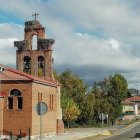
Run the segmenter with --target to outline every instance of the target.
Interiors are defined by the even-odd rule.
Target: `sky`
[[[16,48],[14,48],[13,42],[17,40],[24,40],[24,22],[27,21],[33,20],[32,14],[36,12],[39,13],[38,19],[42,25],[46,28],[46,38],[55,38],[55,43],[53,47],[54,69],[60,73],[67,69],[69,69],[79,76],[90,86],[96,81],[102,80],[110,75],[117,73],[121,73],[127,79],[129,88],[133,88],[140,89],[140,13],[140,7],[139,9],[140,1],[138,0],[77,0],[4,0],[6,1],[0,0],[0,63],[6,66],[15,67],[16,63]]]

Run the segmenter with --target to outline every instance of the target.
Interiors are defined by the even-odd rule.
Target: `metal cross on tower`
[[[36,13],[36,12],[32,15],[33,17],[33,19],[34,17],[36,22],[36,19],[39,14]]]

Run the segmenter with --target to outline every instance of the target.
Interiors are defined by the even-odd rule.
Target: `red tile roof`
[[[0,97],[4,97],[6,94],[7,93],[0,92]]]
[[[140,101],[140,96],[134,96],[129,98],[128,98],[123,101],[122,100],[122,104],[126,105],[130,105],[134,104],[134,102]]]
[[[31,75],[18,70],[15,70],[11,68],[6,68],[4,71],[0,72],[0,80],[3,81],[18,81],[22,80],[26,81],[24,80],[31,81],[42,83],[50,85],[57,86],[58,84],[57,82],[50,80],[45,80],[38,77],[33,76]]]
[[[134,105],[134,102],[130,101],[128,98],[123,101],[122,102],[123,105]]]
[[[133,96],[135,97],[128,98],[128,100],[133,101],[140,101],[140,96]]]

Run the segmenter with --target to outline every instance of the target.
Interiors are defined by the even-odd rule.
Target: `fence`
[[[19,134],[17,135],[13,134],[12,131],[9,131],[3,130],[3,132],[0,132],[0,140],[31,140],[30,131],[30,127],[26,132],[22,132],[21,128],[19,131]]]

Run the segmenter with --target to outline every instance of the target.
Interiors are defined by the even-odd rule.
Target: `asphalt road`
[[[140,122],[138,125],[131,129],[127,131],[117,135],[109,137],[110,138],[106,138],[103,140],[140,140]]]

